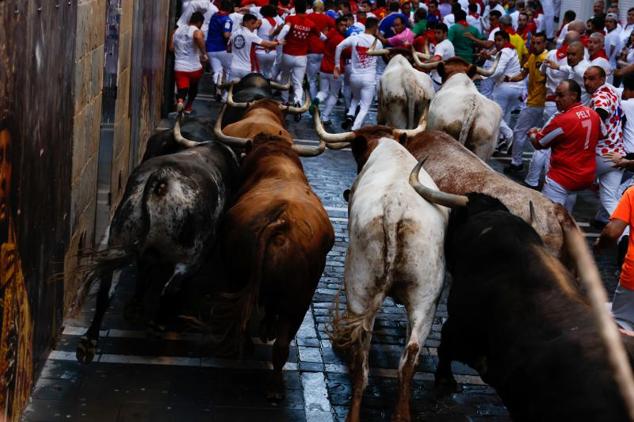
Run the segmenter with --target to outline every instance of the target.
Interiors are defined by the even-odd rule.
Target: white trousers
[[[308,54],[307,59],[307,67],[306,72],[309,85],[309,89],[311,98],[316,98],[318,91],[318,76],[320,67],[322,62],[323,54]]]
[[[316,97],[319,99],[320,103],[324,103],[324,107],[321,115],[324,122],[325,121],[329,121],[331,112],[336,104],[339,92],[341,88],[342,80],[341,76],[335,80],[333,74],[321,72],[320,75],[320,89]]]
[[[303,89],[302,85],[306,71],[307,63],[307,56],[294,56],[283,53],[281,66],[280,70],[282,75],[281,78],[284,84],[290,79],[293,92],[293,103],[297,103],[301,104],[303,99]],[[286,101],[288,101],[288,91],[282,91],[282,98]]]
[[[556,9],[555,0],[542,0],[541,3],[543,9],[544,15],[543,20],[544,18],[544,28],[548,39],[552,39],[554,35],[555,23],[554,21]]]
[[[238,67],[233,67],[232,65],[230,72],[230,77],[232,81],[236,82],[240,80],[245,76],[251,73],[252,73],[250,69],[246,69]]]
[[[347,65],[345,68],[343,78],[343,86],[342,91],[344,99],[346,110],[350,109],[351,99],[352,97],[351,84],[350,80],[352,73],[351,65]]]
[[[526,106],[520,113],[513,132],[512,158],[511,163],[514,165],[523,165],[523,155],[528,138],[526,132],[533,127],[541,127],[543,122],[543,107]]]
[[[266,79],[271,79],[273,74],[273,69],[276,57],[276,53],[275,50],[267,52],[263,50],[257,50],[256,55],[258,62],[260,72]]]
[[[542,194],[554,202],[560,204],[566,208],[571,215],[576,201],[577,193],[573,191],[569,191],[558,183],[546,176],[544,185],[542,189]]]
[[[515,84],[502,83],[495,86],[493,93],[493,100],[501,107],[503,114],[503,122],[501,123],[500,130],[501,134],[507,139],[512,139],[513,135],[512,129],[510,128],[511,112],[519,106],[521,102],[522,89],[523,89],[521,85]]]
[[[215,84],[219,84],[222,80],[223,74],[225,74],[225,80],[228,81],[230,76],[230,71],[232,58],[231,54],[224,51],[219,51],[217,52],[208,52],[210,63],[212,70],[212,77]]]
[[[596,174],[599,184],[599,198],[601,204],[607,213],[609,218],[616,209],[620,198],[619,189],[623,174],[623,169],[613,167],[613,162],[606,158],[600,156],[596,156],[596,163],[597,165]]]
[[[534,187],[538,186],[542,175],[545,173],[550,159],[550,148],[547,149],[535,150],[529,168],[528,172],[524,181],[527,184]],[[557,111],[556,106],[554,102],[549,101],[545,103],[543,118],[544,126],[547,124]]]
[[[375,73],[371,73],[369,74],[352,74],[350,80],[350,84],[352,95],[351,105],[348,111],[348,116],[354,118],[354,114],[358,105],[360,109],[355,119],[351,130],[356,130],[362,127],[365,118],[368,112],[374,96],[376,84]]]

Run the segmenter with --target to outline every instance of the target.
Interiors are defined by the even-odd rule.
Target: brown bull
[[[563,207],[550,201],[539,192],[522,186],[497,172],[491,168],[473,153],[455,141],[455,139],[441,131],[431,130],[408,139],[406,147],[417,160],[425,160],[424,167],[441,191],[462,195],[473,192],[483,193],[498,199],[513,213],[532,225],[543,240],[547,249],[556,256],[563,257],[563,235],[560,221],[573,219]]]
[[[334,232],[326,212],[320,200],[310,187],[291,136],[284,127],[282,113],[275,102],[265,101],[251,105],[243,119],[216,133],[222,140],[247,146],[247,154],[240,168],[239,190],[233,205],[226,214],[223,226],[221,252],[231,288],[243,297],[240,313],[241,333],[246,334],[247,323],[255,307],[261,307],[265,314],[260,327],[260,337],[265,341],[275,339],[272,358],[274,370],[272,382],[267,395],[271,400],[280,400],[285,396],[282,369],[288,357],[290,343],[298,330],[307,311],[326,262],[326,256],[334,242]],[[299,148],[300,154],[313,155],[324,148],[323,144],[316,150]]]

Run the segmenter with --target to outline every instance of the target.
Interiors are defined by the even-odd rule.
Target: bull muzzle
[[[410,174],[409,181],[410,184],[419,195],[429,202],[451,208],[460,207],[465,207],[468,203],[468,197],[461,195],[456,195],[432,189],[425,186],[420,182],[419,177],[420,171],[426,159],[423,159],[416,165]]]

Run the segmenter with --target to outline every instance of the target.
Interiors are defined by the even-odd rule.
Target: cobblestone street
[[[341,194],[352,184],[356,173],[356,165],[349,150],[327,151],[319,157],[302,159],[305,171],[313,188],[321,198],[335,230],[336,240],[310,309],[292,346],[285,372],[287,397],[278,407],[272,406],[265,400],[264,391],[269,375],[271,345],[255,340],[255,354],[243,360],[210,356],[204,346],[204,335],[195,333],[169,332],[161,339],[148,338],[143,326],[131,324],[123,319],[123,306],[133,293],[132,272],[121,273],[113,304],[106,315],[95,361],[89,365],[79,364],[75,358],[75,345],[88,326],[94,311],[94,297],[90,298],[79,313],[66,319],[64,332],[48,358],[23,418],[27,422],[64,420],[107,421],[320,421],[344,421],[350,399],[351,387],[345,362],[333,352],[327,332],[334,301],[342,285],[344,261],[347,247],[347,205]],[[436,353],[442,324],[447,315],[445,288],[415,376],[412,400],[414,420],[461,421],[506,421],[509,417],[496,392],[483,383],[473,369],[454,363],[454,371],[462,388],[461,392],[441,401],[435,400],[433,392],[433,376],[437,361]],[[388,299],[380,311],[375,326],[370,357],[371,377],[363,399],[363,421],[389,421],[396,396],[397,370],[407,328],[405,310]],[[588,225],[596,206],[596,193],[585,191],[578,201],[575,216],[586,233],[588,241],[593,241],[598,233]],[[287,119],[292,133],[303,142],[317,142],[312,122],[307,112],[299,123]],[[196,116],[214,123],[219,107],[208,95],[201,95],[195,104]],[[616,283],[614,259],[609,253],[598,258],[603,279],[610,296]],[[506,156],[492,160],[491,165],[498,170],[509,161]],[[343,107],[337,106],[333,115],[341,118]],[[366,122],[375,122],[373,108]],[[339,119],[333,126],[339,130]]]

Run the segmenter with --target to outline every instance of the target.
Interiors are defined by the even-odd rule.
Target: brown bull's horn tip
[[[273,81],[269,81],[271,88],[278,90],[289,90],[291,86],[291,85],[290,81],[285,84],[283,84]]]
[[[306,157],[312,157],[317,156],[321,154],[325,151],[326,145],[325,141],[322,139],[320,139],[319,145],[315,147],[314,146],[310,146],[293,144],[292,148],[298,155]]]
[[[345,142],[346,146],[355,136],[354,132],[348,132],[333,134],[327,132],[323,126],[321,121],[320,114],[318,107],[315,107],[315,111],[313,117],[314,126],[317,133],[320,138],[324,140],[330,149],[333,143],[338,145]],[[341,149],[339,148],[331,148],[334,149]]]
[[[280,104],[280,110],[285,111],[288,113],[295,114],[302,114],[309,110],[311,104],[311,100],[307,94],[303,105],[300,107],[289,106]]]
[[[444,206],[451,208],[459,207],[463,207],[468,204],[468,200],[467,196],[451,194],[431,189],[422,184],[419,179],[419,174],[424,161],[420,161],[414,168],[410,174],[409,181],[410,184],[416,191],[420,195],[429,202]]]
[[[221,142],[225,144],[230,146],[243,147],[249,143],[250,139],[241,138],[225,135],[222,130],[222,122],[227,105],[228,104],[224,104],[214,126],[214,133],[217,139]]]

